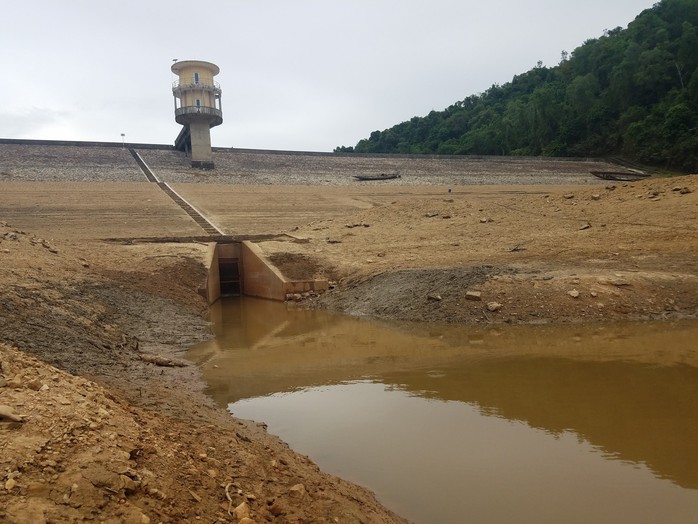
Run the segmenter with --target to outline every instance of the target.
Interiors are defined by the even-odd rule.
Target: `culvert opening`
[[[233,296],[241,294],[240,273],[239,260],[234,258],[219,258],[220,291],[222,296]]]
[[[221,242],[213,244],[209,243],[209,271],[205,291],[209,304],[214,303],[220,296],[244,295],[283,301],[288,299],[288,295],[326,291],[329,286],[327,279],[316,274],[321,273],[320,266],[311,259],[301,255],[287,254],[277,254],[267,257],[259,246],[249,240]],[[276,266],[277,262],[281,264],[281,268]]]

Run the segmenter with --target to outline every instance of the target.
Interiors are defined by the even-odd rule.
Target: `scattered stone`
[[[596,201],[600,200],[601,196],[600,194],[592,194],[591,199],[592,197],[592,200]]]
[[[274,517],[278,517],[286,513],[286,511],[283,505],[280,501],[275,501],[269,506],[268,510]]]
[[[443,216],[442,214],[442,219],[451,219],[452,217],[452,216],[448,214],[444,214]]]
[[[32,380],[26,384],[26,387],[34,391],[38,391],[42,388],[43,384],[38,380]]]
[[[23,418],[18,415],[14,414],[13,410],[10,406],[4,405],[0,405],[0,421],[23,422]]]
[[[201,502],[202,498],[192,490],[188,490],[193,499],[197,502]]]
[[[143,353],[140,355],[140,359],[148,363],[154,364],[158,366],[169,367],[184,367],[188,365],[185,362],[173,359],[168,358],[163,356],[154,354]]]
[[[167,495],[163,492],[155,488],[152,488],[148,490],[148,494],[161,500],[165,500],[167,499]]]
[[[17,483],[14,479],[9,479],[5,482],[5,486],[4,486],[7,491],[10,491],[16,487]]]
[[[691,189],[687,187],[684,187],[680,189],[679,192],[681,195],[693,193]]]
[[[574,194],[567,194],[563,195],[563,197],[564,198],[568,200],[573,199],[575,197]]]
[[[586,222],[586,223],[581,226],[580,226],[579,230],[586,230],[591,228],[592,227],[590,223],[588,222]]]
[[[425,216],[427,218],[431,218],[435,217],[439,215],[439,213],[433,212],[429,212],[431,213],[426,213]]]
[[[79,261],[83,268],[89,268],[90,266],[88,262],[85,259],[81,258],[80,257]]]
[[[566,293],[573,298],[577,299],[580,295],[580,292],[575,289],[571,290]]]
[[[465,296],[466,300],[477,301],[481,301],[481,292],[479,291],[466,291],[466,292]]]
[[[293,498],[301,499],[305,498],[306,494],[306,489],[304,485],[299,483],[293,486],[289,489],[289,495]]]
[[[252,519],[249,517],[244,517],[238,521],[238,524],[256,524],[256,522]]]
[[[442,299],[442,298],[439,294],[433,293],[431,293],[427,295],[427,299],[431,301],[441,301]]]
[[[610,285],[617,287],[621,287],[630,286],[631,284],[627,281],[621,278],[616,278],[612,279],[600,279],[598,283]]]
[[[342,243],[342,241],[337,239],[329,239],[329,237],[326,241],[327,243],[332,244],[337,244]]]
[[[57,254],[58,252],[58,250],[53,247],[48,241],[44,240],[42,242],[42,246],[47,249],[50,253]]]
[[[235,518],[239,521],[245,518],[250,518],[251,514],[249,505],[244,500],[241,504],[236,507],[233,511]]]
[[[55,397],[55,400],[60,404],[65,406],[73,404],[72,403],[72,402],[66,398],[62,396],[59,395]]]
[[[499,311],[503,306],[501,303],[495,302],[488,302],[487,307],[488,311],[493,312]]]
[[[123,489],[127,492],[131,493],[135,492],[138,487],[140,483],[135,481],[129,477],[125,475],[119,475],[123,485]]]

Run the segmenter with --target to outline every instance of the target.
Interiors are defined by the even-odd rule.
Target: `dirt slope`
[[[310,460],[295,453],[261,427],[233,419],[204,396],[196,368],[181,360],[181,354],[194,342],[211,336],[209,325],[201,316],[206,305],[196,291],[203,279],[202,245],[163,244],[148,247],[103,243],[50,242],[0,222],[0,252],[4,261],[0,275],[0,418],[0,521],[28,523],[93,521],[108,522],[344,522],[403,522],[380,506],[369,491],[320,472]]]

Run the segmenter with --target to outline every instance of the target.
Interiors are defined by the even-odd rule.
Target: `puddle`
[[[216,339],[192,348],[188,356],[201,365],[211,396],[237,416],[261,421],[299,452],[308,455],[324,470],[370,488],[385,505],[415,523],[506,522],[556,523],[561,522],[693,522],[698,512],[698,322],[622,324],[587,326],[510,326],[491,328],[389,324],[324,312],[287,309],[283,303],[243,298],[225,300],[214,312]]]

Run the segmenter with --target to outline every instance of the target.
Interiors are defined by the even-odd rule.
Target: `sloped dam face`
[[[698,334],[698,322],[576,326],[510,326],[491,328],[389,324],[317,311],[294,310],[279,302],[237,297],[214,307],[217,339],[191,348],[190,357],[201,364],[211,395],[237,416],[267,423],[270,432],[279,435],[296,450],[310,456],[322,469],[373,489],[384,504],[416,523],[561,523],[615,522],[620,523],[695,522],[698,511]]]

